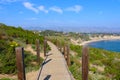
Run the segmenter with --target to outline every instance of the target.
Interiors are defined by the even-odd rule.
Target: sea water
[[[120,40],[103,40],[101,41],[93,42],[88,44],[88,46],[94,47],[95,48],[99,48],[107,50],[116,52],[120,52]]]

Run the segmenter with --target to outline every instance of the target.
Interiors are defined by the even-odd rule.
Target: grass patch
[[[37,56],[29,53],[30,52],[26,52],[25,55],[25,59],[24,60],[26,69],[25,67],[26,71],[26,73],[31,71],[35,71],[39,69],[40,67],[40,66],[37,62]],[[40,64],[44,61],[42,60],[44,59],[40,58]]]
[[[104,79],[109,80],[120,80],[120,63],[119,65],[120,61],[120,53],[113,52],[101,49],[93,48],[90,47],[89,50],[89,64],[96,66],[94,67],[89,65],[89,80],[106,80]],[[74,45],[70,45],[71,50],[72,50],[77,53],[77,55],[71,58],[72,64],[69,68],[71,72],[75,78],[77,80],[81,80],[81,76],[80,76],[82,71],[81,70],[81,63],[80,63],[82,52],[82,47]],[[102,68],[104,69],[102,70],[100,70],[100,68],[100,66],[104,66],[105,67],[101,67]]]
[[[4,78],[0,79],[1,80],[15,80],[13,79],[7,78]]]

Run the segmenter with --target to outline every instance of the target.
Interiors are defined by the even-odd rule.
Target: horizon
[[[58,1],[54,0],[41,0],[37,1],[33,0],[0,0],[0,11],[1,9],[0,16],[0,23],[4,23],[8,25],[16,26],[16,27],[20,26],[25,29],[34,29],[36,28],[40,30],[41,29],[47,29],[63,31],[70,32],[70,31],[77,32],[116,32],[120,32],[120,13],[119,8],[120,10],[120,0],[108,0],[104,1],[88,0],[65,0],[67,1],[62,0]]]

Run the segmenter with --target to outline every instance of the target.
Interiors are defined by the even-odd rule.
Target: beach
[[[78,43],[78,40],[75,40],[71,39],[72,43],[75,43],[73,44],[83,46],[93,42],[96,42],[104,40],[120,40],[120,36],[106,36],[102,37],[90,37],[90,40],[86,41],[81,41],[81,43]]]

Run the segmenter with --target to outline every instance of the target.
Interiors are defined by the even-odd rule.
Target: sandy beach
[[[106,40],[120,40],[120,36],[106,36],[102,37],[93,37],[95,38],[90,37],[90,40],[86,41],[83,41],[79,44],[77,39],[76,41],[72,39],[73,40],[71,40],[74,44],[79,45],[81,46],[86,45],[90,43],[99,41]]]
[[[90,38],[92,39],[88,41],[84,41],[78,45],[82,45],[80,46],[86,45],[90,43],[99,41],[106,40],[120,40],[120,36],[106,36],[102,38],[95,37],[97,38]]]

